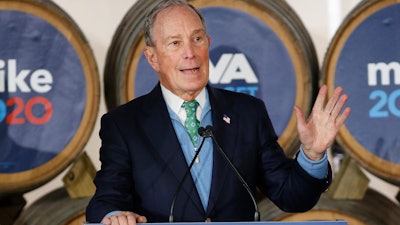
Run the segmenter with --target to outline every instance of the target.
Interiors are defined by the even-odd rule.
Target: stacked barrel
[[[334,86],[343,86],[349,94],[349,104],[353,109],[352,115],[348,120],[344,128],[339,134],[338,141],[356,161],[373,174],[395,185],[400,185],[400,138],[397,132],[400,128],[400,88],[400,44],[399,40],[400,34],[400,13],[399,15],[400,5],[397,1],[383,0],[368,0],[360,3],[349,15],[344,21],[333,39],[326,54],[322,70],[323,77],[322,82],[327,83],[332,93]]]

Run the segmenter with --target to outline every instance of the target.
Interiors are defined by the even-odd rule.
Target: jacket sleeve
[[[322,193],[327,189],[331,182],[332,175],[329,163],[327,172],[325,179],[318,179],[313,177],[299,165],[298,161],[287,157],[277,141],[277,135],[276,135],[266,109],[264,103],[260,103],[259,112],[258,132],[259,148],[258,178],[260,190],[264,193],[281,209],[288,212],[303,212],[311,209],[318,201]]]
[[[86,211],[86,218],[88,222],[100,222],[105,215],[113,211],[121,210],[126,211],[126,210],[133,211],[132,207],[134,199],[132,189],[133,182],[130,174],[131,168],[129,153],[127,149],[125,141],[122,136],[118,126],[114,121],[109,114],[105,114],[101,120],[101,124],[100,137],[102,141],[102,145],[100,149],[100,154],[101,168],[97,173],[94,182],[97,190],[88,205]]]

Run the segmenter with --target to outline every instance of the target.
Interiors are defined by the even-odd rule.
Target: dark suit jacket
[[[168,113],[166,104],[162,96],[159,84],[149,94],[135,99],[109,112],[102,117],[100,135],[102,142],[100,152],[101,168],[95,177],[96,192],[86,210],[86,214],[88,222],[98,222],[109,212],[116,210],[128,210],[146,216],[149,222],[167,222],[173,196],[187,168],[187,164]],[[278,144],[277,139],[263,101],[247,95],[218,89],[207,86],[212,111],[213,129],[216,139],[254,192],[257,187],[284,211],[306,211],[314,206],[322,193],[329,185],[331,178],[330,168],[326,179],[320,180],[312,177],[300,167],[296,160],[286,158],[284,152]],[[247,192],[216,149],[214,155],[212,181],[208,207],[204,210],[192,179],[188,176],[175,204],[174,221],[204,221],[207,217],[214,221],[254,221],[254,206]],[[225,114],[231,119],[229,124],[222,119]]]

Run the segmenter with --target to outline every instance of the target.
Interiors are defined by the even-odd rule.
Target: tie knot
[[[199,104],[196,100],[190,100],[192,101],[187,101],[183,103],[183,107],[184,107],[187,114],[188,115],[194,115],[196,112],[197,108]]]

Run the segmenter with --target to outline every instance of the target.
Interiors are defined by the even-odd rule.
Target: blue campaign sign
[[[50,23],[32,14],[13,10],[0,10],[0,17],[0,142],[0,173],[6,174],[26,171],[43,165],[60,153],[73,137],[81,122],[86,103],[86,81],[80,59],[74,48],[66,37]]]
[[[270,117],[274,124],[274,127],[278,135],[282,134],[288,124],[292,114],[296,96],[296,76],[292,59],[286,47],[274,30],[258,18],[240,10],[226,7],[204,7],[200,9],[205,18],[208,33],[211,37],[210,58],[210,74],[209,83],[213,86],[244,93],[260,98],[266,103]],[[145,94],[153,88],[157,81],[157,75],[148,64],[143,54],[142,54],[138,62],[136,73],[134,90],[136,97]]]
[[[375,12],[366,18],[352,31],[344,44],[337,61],[335,74],[335,86],[343,86],[350,97],[348,103],[352,110],[352,114],[348,119],[346,123],[346,127],[353,137],[361,146],[374,155],[387,161],[396,164],[400,164],[400,138],[399,134],[400,126],[400,34],[400,4],[395,4],[383,8]]]

